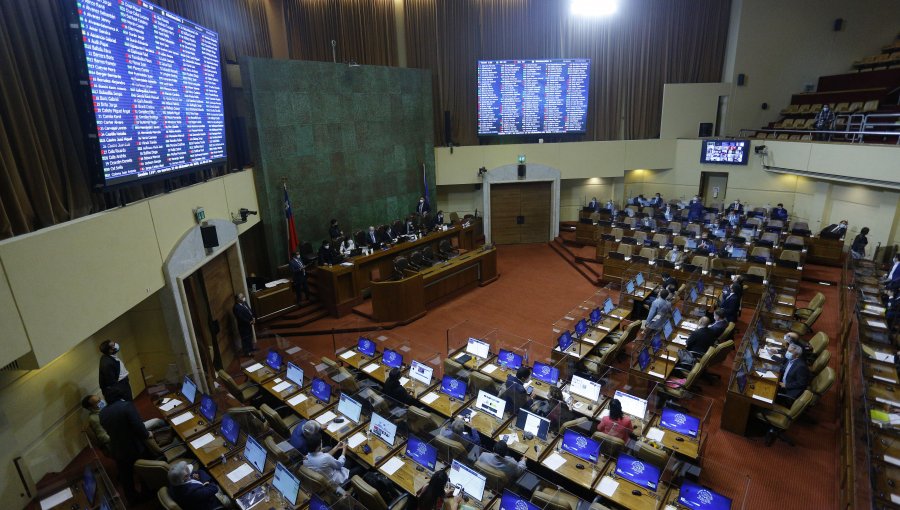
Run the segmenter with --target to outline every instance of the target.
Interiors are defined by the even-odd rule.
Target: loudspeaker
[[[200,226],[201,234],[203,242],[204,248],[212,248],[217,247],[219,243],[215,226]]]
[[[518,177],[523,179],[526,175],[526,165],[524,164],[519,164],[518,167]]]
[[[838,18],[834,20],[833,26],[833,30],[837,32],[837,31],[841,31],[843,27],[844,21],[842,18]]]
[[[698,137],[702,138],[707,137],[713,137],[713,123],[699,123]]]
[[[737,75],[737,85],[740,86],[744,86],[746,78],[745,74],[742,73]]]
[[[452,129],[451,114],[449,110],[444,110],[444,124],[445,146],[451,145],[452,141]]]

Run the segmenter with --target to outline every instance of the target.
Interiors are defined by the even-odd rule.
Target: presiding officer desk
[[[352,308],[362,302],[364,293],[368,291],[372,281],[388,279],[394,270],[393,262],[396,257],[406,255],[413,251],[430,246],[436,254],[441,241],[447,240],[456,245],[453,247],[462,250],[470,250],[474,247],[476,224],[466,226],[455,224],[445,230],[430,233],[413,241],[399,242],[381,250],[376,250],[370,254],[348,258],[345,263],[331,266],[320,265],[316,269],[316,281],[319,292],[319,298],[333,316],[340,317],[351,312]]]

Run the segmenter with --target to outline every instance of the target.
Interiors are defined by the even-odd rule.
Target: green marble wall
[[[246,58],[241,61],[242,82],[248,105],[248,129],[256,170],[256,183],[271,267],[287,262],[287,247],[283,211],[282,178],[286,178],[299,238],[311,241],[316,249],[327,234],[328,221],[337,218],[345,233],[401,218],[414,210],[416,199],[424,192],[421,165],[425,164],[429,182],[430,202],[435,207],[432,99],[430,73],[425,70],[370,66],[349,67],[345,64],[305,61]]]

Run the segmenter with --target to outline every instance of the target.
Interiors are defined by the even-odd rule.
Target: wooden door
[[[209,317],[212,322],[218,324],[219,331],[215,338],[219,356],[224,367],[229,367],[235,356],[235,346],[239,341],[239,336],[232,312],[236,292],[233,287],[228,256],[229,251],[226,251],[211,260],[201,268],[207,298],[209,305]]]
[[[549,241],[551,210],[551,182],[512,182],[512,183],[491,184],[491,232],[492,242],[499,244],[534,243]]]

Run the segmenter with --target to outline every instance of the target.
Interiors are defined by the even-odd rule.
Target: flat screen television
[[[72,12],[73,32],[79,42],[74,46],[80,57],[86,128],[97,184],[108,187],[165,177],[222,164],[226,162],[226,143],[219,40],[217,33],[146,1],[128,0],[79,0]]]
[[[536,60],[499,60],[479,61],[477,65],[478,85],[478,136],[557,134],[581,134],[586,133],[591,59],[540,59]]]
[[[749,140],[723,140],[709,139],[702,141],[702,145],[700,162],[704,164],[739,165],[748,165],[750,145]]]

